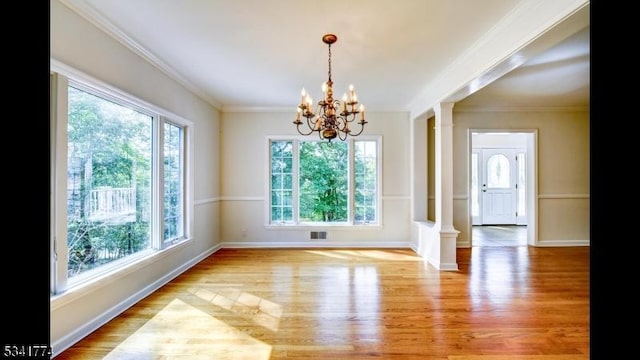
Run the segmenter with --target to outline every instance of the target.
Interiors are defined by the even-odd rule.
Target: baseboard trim
[[[580,247],[585,246],[590,246],[590,240],[544,240],[539,242],[534,246],[541,247],[572,247],[576,246]],[[462,241],[456,243],[456,248],[471,248],[471,241]]]
[[[459,270],[458,265],[457,263],[441,263],[438,269],[444,271],[457,271]]]
[[[471,242],[468,240],[464,240],[466,241],[460,241],[456,243],[456,247],[459,248],[470,248],[471,246]]]
[[[409,241],[386,242],[382,243],[376,242],[335,242],[321,240],[317,241],[275,242],[222,242],[222,248],[406,248],[413,249],[412,245]]]
[[[198,263],[219,250],[222,247],[218,244],[182,265],[151,284],[142,289],[98,316],[88,323],[65,336],[51,345],[53,357],[55,357],[119,315],[172,280],[186,271]]]
[[[590,246],[590,240],[542,240],[537,242],[534,246],[541,247],[575,247]]]

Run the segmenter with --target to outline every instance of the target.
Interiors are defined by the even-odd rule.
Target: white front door
[[[517,222],[517,176],[516,151],[513,149],[482,149],[482,181],[481,185],[482,207],[482,224],[487,225],[515,225]]]

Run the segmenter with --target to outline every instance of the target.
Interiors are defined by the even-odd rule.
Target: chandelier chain
[[[332,81],[331,76],[332,73],[331,68],[331,54],[332,56],[331,49],[331,44],[328,44],[328,80],[331,81]]]

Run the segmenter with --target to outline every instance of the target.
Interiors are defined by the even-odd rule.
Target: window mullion
[[[54,295],[67,290],[68,273],[67,268],[68,258],[67,235],[67,145],[68,103],[68,78],[55,72],[51,78],[51,101],[52,105],[51,112],[51,129],[53,129],[51,141],[52,150],[51,155],[52,183],[51,194],[51,236],[51,267],[52,271],[51,278],[51,291]]]
[[[164,118],[159,116],[154,116],[153,119],[152,157],[153,161],[152,168],[152,197],[151,206],[153,215],[151,220],[152,248],[160,250],[163,246],[163,230],[164,226],[163,201],[164,178],[162,175],[164,171],[163,158],[163,148],[164,144],[163,133],[163,128]]]
[[[297,139],[293,139],[292,142],[292,152],[293,150],[292,159],[292,216],[294,224],[298,225],[300,223],[299,216],[299,152],[299,142]]]
[[[348,159],[349,163],[348,170],[348,177],[349,181],[348,196],[347,203],[348,201],[348,223],[352,226],[355,222],[355,163],[355,149],[354,140],[350,138],[348,145]]]
[[[382,193],[383,189],[382,184],[382,162],[383,154],[382,139],[381,137],[376,140],[376,198],[375,215],[376,223],[382,225],[382,214],[383,216],[382,207]]]

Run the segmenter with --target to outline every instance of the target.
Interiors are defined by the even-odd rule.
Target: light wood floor
[[[412,251],[405,249],[223,249],[203,261],[60,355],[56,359],[368,359],[528,360],[590,359],[589,279],[589,247],[541,248],[525,247],[476,247],[456,250],[459,271],[441,272],[428,265]]]

